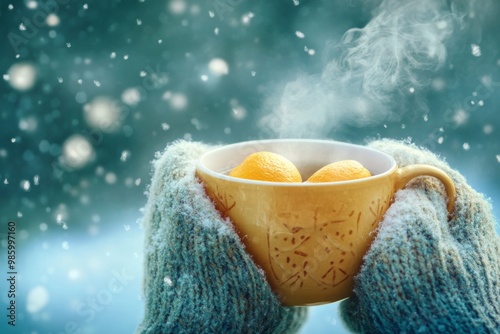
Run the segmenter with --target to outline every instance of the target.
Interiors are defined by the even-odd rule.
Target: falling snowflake
[[[251,21],[251,20],[254,16],[254,14],[253,12],[249,12],[249,13],[243,15],[241,20],[244,25],[249,25]]]
[[[229,72],[229,67],[227,63],[224,59],[218,58],[214,58],[209,62],[208,67],[210,71],[210,72],[216,76],[220,76],[227,75]]]
[[[314,56],[316,51],[314,49],[310,49],[306,46],[305,45],[304,50],[305,52],[312,56],[313,54]]]
[[[72,269],[68,271],[68,275],[69,279],[73,280],[77,280],[80,276],[80,271],[77,269]]]
[[[127,160],[130,156],[130,151],[126,150],[122,151],[121,155],[120,160],[124,162],[127,161]]]
[[[171,0],[169,3],[169,9],[172,14],[177,15],[183,14],[185,12],[187,5],[185,1],[183,0]]]
[[[52,13],[47,16],[46,21],[47,25],[54,27],[55,26],[59,25],[60,21],[59,17],[56,14]]]
[[[29,191],[31,187],[30,181],[26,180],[23,180],[21,183],[21,188],[25,191]]]
[[[490,135],[493,131],[493,126],[490,124],[486,124],[485,126],[484,124],[483,130],[484,134]]]
[[[480,46],[476,44],[471,44],[471,49],[473,56],[478,57],[480,57],[482,54]]]
[[[28,312],[34,314],[38,312],[44,308],[48,303],[50,299],[49,297],[49,293],[46,288],[40,285],[33,288],[28,292],[26,300],[26,308]]]
[[[126,104],[130,106],[134,106],[138,104],[141,100],[142,98],[141,93],[138,88],[132,87],[134,88],[129,88],[124,91],[121,96],[121,100]]]
[[[25,91],[31,89],[34,85],[36,81],[37,77],[37,71],[34,65],[30,63],[18,63],[11,66],[8,71],[8,81],[10,85],[15,89],[21,91]]]
[[[113,172],[108,172],[105,176],[105,182],[109,184],[115,184],[117,180],[117,178],[116,174],[112,173]]]

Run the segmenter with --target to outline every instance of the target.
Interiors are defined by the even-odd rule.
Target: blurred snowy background
[[[150,162],[167,144],[179,138],[214,143],[229,143],[259,138],[286,137],[330,138],[358,143],[381,137],[408,139],[439,154],[467,177],[471,185],[492,199],[496,216],[500,217],[500,3],[485,1],[369,1],[351,0],[321,1],[292,0],[255,2],[239,0],[137,0],[132,1],[8,0],[0,2],[1,42],[0,175],[0,233],[5,233],[8,220],[17,221],[18,303],[16,328],[9,328],[2,312],[1,333],[132,333],[144,312],[140,295],[143,232],[139,223],[150,173]],[[303,333],[344,333],[335,304],[312,308]],[[2,287],[0,298],[3,310],[9,299]],[[1,255],[0,269],[6,273],[6,257]],[[2,235],[2,254],[6,254],[6,237]]]

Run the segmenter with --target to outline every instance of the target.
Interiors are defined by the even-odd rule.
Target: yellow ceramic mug
[[[362,260],[374,236],[373,232],[389,206],[395,191],[405,186],[408,181],[415,177],[425,175],[436,177],[444,184],[448,199],[448,211],[452,212],[455,199],[455,188],[451,179],[440,169],[427,165],[412,165],[399,169],[394,159],[387,154],[367,147],[332,141],[310,140],[265,140],[239,143],[225,146],[212,150],[201,158],[197,166],[197,174],[204,184],[206,192],[222,215],[230,218],[246,248],[253,258],[254,262],[264,270],[267,280],[284,305],[312,305],[337,301],[351,295],[354,277],[360,268]],[[316,171],[331,162],[348,159],[357,160],[369,170],[373,176],[360,180],[323,183],[283,183],[255,181],[231,177],[226,174],[252,152],[267,151],[278,153],[286,157],[296,165],[305,180]]]

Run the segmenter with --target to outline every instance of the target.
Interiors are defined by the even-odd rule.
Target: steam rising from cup
[[[344,125],[367,126],[400,119],[405,111],[398,102],[423,89],[432,82],[434,72],[440,69],[445,62],[451,36],[466,28],[469,20],[478,16],[475,10],[481,6],[481,12],[487,11],[487,2],[482,2],[476,6],[477,1],[459,0],[452,1],[440,0],[382,0],[372,12],[373,18],[362,28],[354,28],[347,31],[339,44],[335,46],[331,57],[326,60],[321,73],[299,76],[294,82],[289,82],[277,96],[271,96],[264,104],[264,109],[273,111],[261,118],[261,126],[269,128],[279,137],[300,137],[319,138],[324,137],[332,130]]]

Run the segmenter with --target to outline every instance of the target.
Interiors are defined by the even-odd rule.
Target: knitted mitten
[[[372,142],[370,146],[392,155],[400,166],[416,163],[424,163],[434,165],[446,171],[453,180],[457,189],[456,209],[453,218],[448,221],[442,185],[433,178],[425,177],[414,180],[403,190],[396,193],[395,199],[381,223],[377,236],[364,259],[364,263],[355,281],[355,295],[341,303],[342,318],[353,331],[367,333],[500,333],[500,239],[495,230],[495,223],[488,201],[468,186],[464,177],[429,152],[408,144],[387,140]]]
[[[145,316],[136,333],[160,334],[165,333],[276,333],[294,332],[299,329],[306,316],[306,309],[282,307],[269,286],[262,271],[255,266],[233,229],[230,222],[221,218],[195,176],[195,161],[211,147],[198,143],[178,142],[168,147],[161,157],[154,162],[154,171],[144,218],[145,236],[145,256],[144,279]]]

